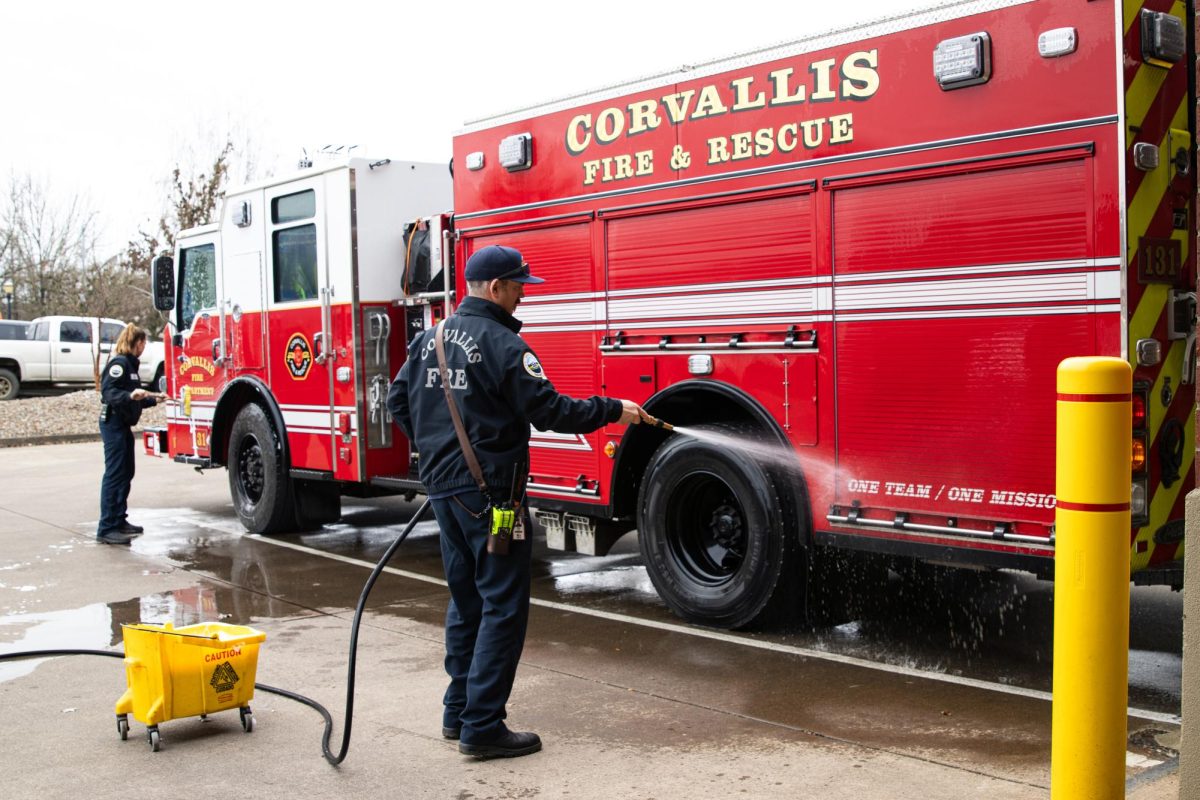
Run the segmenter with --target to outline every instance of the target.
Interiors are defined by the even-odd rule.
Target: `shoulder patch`
[[[526,351],[523,356],[523,365],[526,371],[532,376],[539,379],[545,379],[545,375],[542,366],[536,356],[531,351]]]
[[[108,373],[111,377],[116,378],[120,378],[123,374],[123,368],[120,364],[114,363],[109,367]]]

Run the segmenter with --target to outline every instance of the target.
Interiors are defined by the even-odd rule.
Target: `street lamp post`
[[[12,319],[12,311],[14,284],[11,279],[6,279],[3,284],[2,288],[5,298],[7,306],[6,311],[6,319]]]

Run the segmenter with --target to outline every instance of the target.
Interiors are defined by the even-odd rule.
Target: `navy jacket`
[[[142,408],[155,406],[155,400],[149,397],[137,402],[130,397],[130,393],[141,386],[138,374],[139,360],[132,355],[117,354],[112,357],[106,365],[102,374],[101,393],[102,407],[100,421],[114,422],[128,426],[134,425],[139,421]]]
[[[530,427],[567,433],[588,433],[619,419],[623,410],[620,400],[595,396],[582,401],[558,393],[546,377],[537,356],[518,334],[522,323],[499,306],[482,298],[467,297],[445,324],[445,350],[454,398],[494,501],[508,501],[517,465],[528,468]],[[421,333],[410,343],[408,357],[391,386],[387,402],[389,410],[419,454],[419,476],[429,494],[444,496],[477,487],[463,457],[447,404],[438,368],[434,328]]]

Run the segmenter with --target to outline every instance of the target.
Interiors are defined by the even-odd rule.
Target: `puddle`
[[[0,618],[0,653],[19,651],[67,648],[90,649],[109,649],[112,642],[113,616],[108,605],[96,603],[76,609],[15,615]],[[9,681],[32,673],[45,659],[28,659],[0,663],[0,682]]]
[[[143,622],[161,624],[169,622],[178,627],[205,622],[222,621],[237,624],[253,624],[257,619],[296,615],[297,609],[293,605],[249,592],[205,584],[161,593],[155,593],[107,604],[97,603],[74,609],[0,616],[0,654],[21,651],[52,649],[122,650],[122,625]],[[46,658],[0,662],[0,683],[29,675]]]
[[[561,575],[553,578],[555,590],[566,597],[598,593],[609,594],[613,593],[641,595],[648,600],[657,600],[657,595],[645,568],[641,566],[627,566],[599,571]]]

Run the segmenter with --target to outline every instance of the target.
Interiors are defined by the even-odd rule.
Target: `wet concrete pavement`
[[[111,705],[125,688],[120,660],[89,657],[0,663],[0,702],[10,723],[5,762],[22,767],[0,771],[0,794],[50,796],[227,790],[253,785],[279,796],[305,797],[334,791],[351,796],[444,797],[783,797],[801,792],[848,798],[1046,797],[1049,773],[1050,585],[1014,573],[919,583],[892,575],[884,586],[864,587],[866,612],[857,619],[817,629],[730,634],[693,628],[672,617],[654,595],[630,535],[605,559],[538,553],[529,638],[509,711],[514,726],[541,732],[547,750],[522,760],[475,763],[440,739],[441,623],[446,603],[434,524],[422,522],[373,591],[361,638],[355,732],[347,764],[335,771],[319,757],[320,718],[299,704],[260,692],[254,702],[259,728],[247,737],[232,714],[163,723],[164,752],[151,754],[137,722],[127,743],[117,739]],[[148,530],[130,549],[92,543],[101,462],[98,444],[0,450],[0,652],[51,647],[120,648],[120,624],[134,621],[189,623],[213,620],[255,625],[269,634],[259,665],[259,681],[311,695],[329,707],[341,727],[349,620],[367,572],[417,506],[397,499],[346,504],[343,522],[316,533],[272,539],[245,536],[231,511],[224,471],[198,476],[188,468],[139,456],[130,516]],[[1131,797],[1175,798],[1171,757],[1179,701],[1180,596],[1158,589],[1136,589],[1133,603],[1130,744]]]

